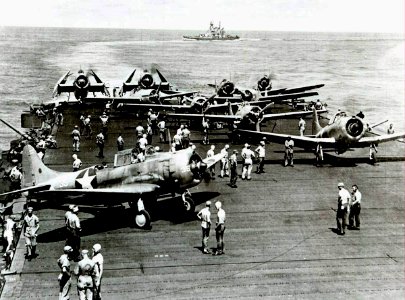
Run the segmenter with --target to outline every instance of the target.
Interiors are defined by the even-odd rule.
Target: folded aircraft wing
[[[274,102],[279,102],[287,100],[302,98],[307,97],[315,96],[319,95],[318,92],[295,92],[293,93],[277,95],[261,96],[259,101],[258,102],[265,100],[270,100]]]
[[[241,118],[241,116],[237,115],[223,115],[203,114],[190,114],[172,113],[168,113],[167,116],[181,118],[189,118],[191,119],[200,118],[202,119],[203,117],[210,120],[221,121],[227,121],[240,120]]]
[[[250,136],[262,137],[266,137],[268,141],[273,142],[280,144],[284,144],[287,138],[287,137],[291,137],[294,142],[295,147],[315,149],[318,144],[321,144],[325,148],[335,148],[336,142],[335,138],[319,138],[304,136],[300,136],[284,134],[280,134],[263,132],[244,130],[240,129],[242,130],[237,131],[243,134],[247,134]]]
[[[264,114],[262,118],[262,120],[277,119],[293,118],[299,116],[311,115],[314,113],[311,111],[298,111],[294,112],[279,113],[269,114]],[[317,111],[318,114],[323,113],[328,111],[326,110],[317,110]]]

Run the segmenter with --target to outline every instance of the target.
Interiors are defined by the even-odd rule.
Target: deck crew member
[[[141,138],[139,140],[139,146],[140,152],[146,153],[145,152],[147,144],[148,146],[147,134],[143,134]]]
[[[344,185],[341,181],[338,185],[339,192],[338,197],[338,204],[336,217],[338,234],[343,235],[345,234],[346,223],[349,204],[351,197],[350,193],[344,188]]]
[[[201,221],[202,235],[202,246],[203,250],[202,250],[204,254],[209,254],[210,252],[208,248],[208,242],[211,224],[210,216],[211,216],[210,208],[211,204],[211,200],[206,202],[206,207],[200,210],[197,216]]]
[[[4,226],[3,237],[7,245],[4,252],[5,252],[4,256],[6,256],[7,251],[14,247],[14,232],[16,224],[13,219],[9,216],[7,216],[5,221]]]
[[[177,151],[182,149],[182,141],[181,136],[176,133],[173,137],[173,144],[175,148],[176,152]]]
[[[148,124],[145,132],[146,132],[147,137],[148,145],[151,145],[152,143],[153,132],[152,128],[150,124]]]
[[[369,159],[371,164],[374,165],[376,162],[377,157],[376,156],[377,151],[378,153],[377,147],[373,142],[371,145],[370,143],[369,150]]]
[[[300,134],[300,136],[304,136],[306,124],[305,120],[301,117],[300,118],[298,125],[299,130]]]
[[[81,300],[93,300],[93,294],[94,284],[93,284],[95,277],[95,264],[88,256],[88,250],[82,250],[82,260],[79,261],[75,269],[75,273],[78,277],[77,286],[79,298]]]
[[[220,153],[224,155],[223,156],[220,162],[221,172],[222,173],[218,176],[222,178],[225,176],[228,177],[229,175],[229,169],[228,152],[229,146],[228,144],[223,147]]]
[[[215,145],[211,145],[210,150],[207,151],[207,158],[212,157],[216,154],[214,153],[215,147]],[[211,177],[213,180],[215,177],[215,165],[216,164],[212,165],[209,169]]]
[[[181,138],[184,128],[185,128],[183,124],[181,125],[180,126],[177,130],[176,134],[180,136]]]
[[[149,117],[149,123],[151,126],[153,133],[154,134],[158,133],[157,132],[158,115],[160,114],[157,114],[153,111],[152,111]]]
[[[100,120],[102,125],[102,132],[105,138],[107,138],[107,134],[108,128],[109,117],[107,116],[106,112],[102,112],[104,113],[100,116]]]
[[[245,144],[245,148],[243,149],[241,154],[243,159],[242,179],[243,180],[248,179],[246,180],[251,180],[251,174],[253,163],[253,158],[255,155],[253,151],[252,152],[251,147],[249,144]]]
[[[38,153],[42,153],[43,154],[42,157],[43,157],[46,151],[46,143],[44,138],[41,138],[39,142],[37,143],[36,148],[36,149]]]
[[[215,206],[217,210],[217,218],[215,231],[216,231],[217,248],[215,253],[213,254],[216,255],[220,255],[224,254],[224,240],[225,222],[226,216],[225,212],[222,208],[222,203],[218,200],[215,204]]]
[[[18,160],[14,159],[11,163],[15,164],[11,170],[10,171],[9,176],[11,183],[10,187],[11,191],[13,191],[21,189],[21,182],[23,177],[21,172],[18,166]],[[18,196],[19,198],[19,195],[15,195]]]
[[[236,188],[237,187],[236,183],[238,175],[237,172],[237,156],[238,152],[237,150],[233,150],[233,154],[231,155],[229,159],[230,171],[230,185],[232,188]]]
[[[320,99],[317,99],[315,104],[315,108],[316,110],[320,110],[324,107],[323,106],[321,102]]]
[[[68,245],[72,247],[73,251],[72,253],[73,257],[77,259],[79,256],[79,252],[81,241],[80,236],[81,226],[80,221],[78,217],[78,212],[79,210],[77,206],[73,206],[72,213],[68,215],[67,224],[68,234],[66,242],[66,245]]]
[[[99,153],[98,153],[97,157],[102,158],[104,158],[103,152],[105,139],[103,132],[103,130],[100,130],[99,134],[96,137],[96,145],[97,145],[99,149]]]
[[[27,215],[24,217],[25,229],[24,235],[25,239],[25,243],[27,250],[26,258],[30,259],[36,256],[36,249],[37,243],[36,239],[37,235],[37,232],[39,228],[39,221],[38,217],[34,214],[33,213],[33,209],[32,207],[28,207],[27,211]]]
[[[73,146],[73,152],[78,152],[80,151],[79,146],[80,148],[80,141],[81,135],[79,129],[77,125],[75,125],[74,129],[71,134],[72,138]]]
[[[82,165],[82,161],[78,158],[77,154],[73,154],[72,156],[73,160],[74,160],[72,165],[73,169],[73,172],[78,171]]]
[[[62,112],[58,112],[56,115],[56,123],[58,127],[64,126],[63,125],[64,121],[64,117]]]
[[[353,185],[352,188],[352,194],[350,210],[349,217],[349,225],[350,227],[355,229],[360,230],[360,219],[361,203],[362,195],[358,189],[358,185]]]
[[[285,166],[289,165],[293,167],[293,155],[294,141],[290,138],[292,137],[288,136],[286,141],[285,142],[285,151],[284,162],[284,166]]]
[[[93,245],[93,255],[92,260],[95,264],[95,268],[94,287],[94,298],[92,299],[96,300],[101,299],[101,281],[103,273],[103,267],[104,261],[103,256],[101,253],[101,245],[97,243],[97,244]]]
[[[89,115],[84,119],[83,123],[85,128],[86,133],[86,137],[89,138],[93,137],[92,136],[91,120],[91,116]]]
[[[61,270],[61,272],[58,277],[59,285],[59,300],[68,300],[69,298],[69,292],[71,285],[70,261],[71,260],[69,256],[73,249],[69,246],[65,246],[64,249],[64,254],[61,255],[57,262]]]
[[[137,137],[137,142],[139,142],[139,141],[142,137],[144,133],[144,129],[141,122],[139,122],[137,127],[135,129]]]
[[[157,126],[159,130],[159,137],[161,144],[162,142],[166,143],[166,123],[164,119],[160,121]]]
[[[203,117],[202,121],[203,137],[203,144],[209,144],[209,126],[210,128],[209,120],[204,117]]]
[[[389,128],[387,130],[387,134],[394,134],[395,133],[392,122],[389,126]]]
[[[120,151],[124,150],[124,145],[125,143],[121,133],[120,132],[116,142],[117,144],[117,150]]]
[[[319,143],[318,143],[315,151],[316,159],[316,165],[319,166],[317,165],[322,165],[322,163],[324,159],[323,152],[323,148],[321,144]]]
[[[258,162],[256,172],[257,174],[264,173],[264,168],[265,150],[265,142],[261,140],[259,146],[255,149],[255,153],[257,153],[258,158]]]
[[[182,139],[183,149],[185,149],[189,147],[190,143],[190,138],[191,134],[190,130],[189,130],[187,125],[184,125],[184,129],[182,131],[182,136],[181,134]]]

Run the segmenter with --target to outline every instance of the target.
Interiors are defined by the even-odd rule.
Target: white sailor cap
[[[211,206],[211,201],[206,201],[206,206]]]
[[[340,182],[339,184],[338,182],[338,187],[344,187],[344,183]]]

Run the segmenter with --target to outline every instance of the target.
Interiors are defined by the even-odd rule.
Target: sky
[[[0,12],[0,26],[76,27],[105,28],[169,29],[180,29],[207,30],[210,21],[219,22],[229,31],[248,30],[283,31],[302,31],[361,32],[385,32],[404,33],[404,0],[228,0],[80,0],[11,0],[3,3]]]

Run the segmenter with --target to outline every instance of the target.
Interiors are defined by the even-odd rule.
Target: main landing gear
[[[130,207],[134,210],[134,217],[135,225],[139,228],[143,229],[147,229],[151,227],[151,219],[149,211],[151,211],[152,207],[149,207],[147,210],[145,207],[144,200],[140,197],[137,202],[129,202]],[[185,190],[181,195],[181,203],[182,211],[187,214],[191,214],[195,212],[195,204],[189,191],[190,190]],[[150,198],[147,203],[157,203],[155,198],[153,202]]]

